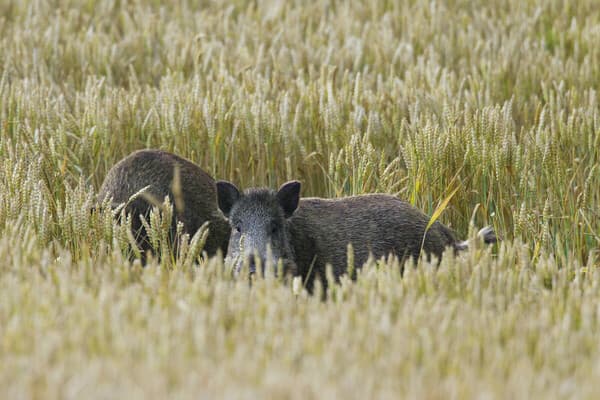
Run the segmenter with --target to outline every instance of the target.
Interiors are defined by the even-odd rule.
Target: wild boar
[[[421,250],[440,259],[446,248],[451,248],[457,251],[467,248],[467,243],[457,239],[453,231],[439,222],[435,222],[426,230],[430,218],[418,209],[394,196],[383,194],[370,194],[333,199],[313,198],[300,198],[301,185],[297,180],[286,183],[277,191],[265,188],[251,188],[242,193],[231,182],[217,181],[217,194],[219,207],[231,224],[231,234],[226,259],[234,262],[234,270],[238,271],[247,259],[252,273],[255,269],[255,257],[263,266],[268,262],[275,265],[282,259],[286,272],[301,276],[308,289],[312,288],[314,278],[318,277],[324,282],[326,264],[331,264],[336,278],[345,273],[347,266],[347,244],[353,245],[355,266],[360,267],[371,253],[376,258],[392,254],[402,259],[409,257],[418,258]],[[486,242],[491,243],[497,240],[491,227],[480,232]]]
[[[197,165],[186,159],[165,151],[149,149],[136,151],[121,160],[110,169],[99,191],[97,198],[100,204],[107,198],[111,198],[111,208],[126,202],[126,212],[132,214],[132,228],[138,245],[144,253],[152,249],[146,230],[141,222],[140,215],[148,219],[151,210],[154,205],[150,198],[161,204],[167,195],[174,207],[174,214],[171,230],[171,239],[175,234],[177,221],[181,221],[184,227],[184,231],[192,235],[208,220],[209,224],[209,233],[204,249],[208,255],[214,255],[219,248],[225,253],[230,235],[229,224],[217,207],[216,187],[214,179]],[[173,185],[176,170],[178,171],[179,189],[174,194]],[[147,187],[145,194],[129,201],[132,195]]]

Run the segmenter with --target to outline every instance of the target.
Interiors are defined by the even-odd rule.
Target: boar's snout
[[[251,275],[255,273],[256,271],[256,258],[254,257],[249,257],[248,263],[249,273]]]
[[[247,268],[249,274],[252,275],[259,272],[264,275],[266,270],[274,271],[276,275],[276,268],[278,264],[278,258],[274,257],[269,249],[265,252],[251,251],[242,253],[238,253],[235,257],[227,257],[226,262],[233,263],[233,272],[236,276],[241,273],[242,269]]]

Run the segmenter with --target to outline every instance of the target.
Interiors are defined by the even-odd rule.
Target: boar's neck
[[[211,255],[217,252],[220,248],[224,258],[226,256],[229,240],[231,233],[231,227],[227,220],[219,213],[218,215],[214,215],[209,226],[209,236],[206,244],[207,252]]]
[[[300,206],[288,223],[288,229],[291,247],[294,254],[294,260],[296,264],[297,274],[301,276],[309,292],[312,291],[313,283],[316,276],[322,280],[325,276],[323,257],[319,248],[319,244],[322,234],[320,231],[318,220],[318,209],[315,208],[312,202],[308,202],[301,198]]]

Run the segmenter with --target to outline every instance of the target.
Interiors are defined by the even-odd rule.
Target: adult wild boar
[[[440,258],[447,247],[458,251],[466,248],[468,243],[458,240],[452,230],[437,221],[426,231],[430,218],[416,208],[394,196],[383,194],[370,194],[334,199],[312,198],[300,198],[300,183],[296,181],[286,183],[277,191],[265,188],[251,188],[242,193],[231,182],[217,181],[217,194],[219,207],[231,224],[231,235],[226,259],[234,261],[234,270],[239,271],[245,260],[249,262],[251,273],[255,268],[255,256],[264,266],[268,259],[275,265],[281,258],[287,272],[301,276],[310,291],[316,276],[324,282],[326,263],[331,264],[336,279],[347,270],[347,244],[353,244],[355,265],[359,267],[366,261],[370,253],[377,258],[393,253],[402,259],[408,257],[418,258],[421,251]],[[495,242],[496,238],[492,228],[486,228],[480,232],[487,243]]]
[[[140,219],[140,214],[147,219],[154,205],[150,198],[161,204],[167,195],[175,208],[171,229],[171,238],[174,237],[177,221],[181,221],[184,227],[184,231],[192,235],[207,221],[209,222],[209,233],[204,249],[208,255],[214,255],[219,248],[225,253],[230,233],[229,225],[217,207],[216,188],[214,179],[197,165],[186,159],[165,151],[149,149],[136,151],[121,160],[110,169],[99,191],[97,199],[100,204],[107,198],[111,198],[111,207],[115,208],[126,202],[126,212],[132,215],[132,228],[138,244],[142,251],[152,250],[147,233]],[[173,185],[176,169],[179,175],[179,190],[174,194]],[[144,194],[129,201],[132,196],[145,188]]]

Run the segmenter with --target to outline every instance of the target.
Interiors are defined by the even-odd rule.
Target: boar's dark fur
[[[466,242],[458,241],[453,231],[437,221],[426,231],[430,218],[416,208],[394,196],[383,194],[371,194],[334,199],[312,198],[299,198],[300,183],[295,181],[284,184],[278,192],[266,188],[249,189],[242,193],[230,182],[218,181],[217,186],[219,207],[229,219],[232,229],[227,258],[235,261],[238,270],[245,258],[255,256],[264,263],[267,257],[267,244],[271,246],[272,263],[282,258],[292,274],[300,275],[310,291],[316,276],[325,283],[325,264],[331,264],[336,278],[345,273],[347,266],[347,244],[353,244],[355,265],[359,267],[367,261],[369,254],[377,258],[393,254],[402,259],[419,257],[421,250],[440,259],[446,248],[452,248],[456,251],[466,248]],[[488,242],[495,242],[495,234],[488,228],[483,239]]]
[[[140,220],[140,214],[147,219],[154,205],[144,196],[138,196],[135,200],[128,202],[133,195],[149,185],[146,193],[161,204],[168,195],[174,209],[174,216],[171,229],[171,240],[174,236],[177,220],[184,223],[184,231],[192,235],[207,221],[209,221],[209,234],[204,249],[208,255],[214,255],[219,248],[225,253],[230,233],[229,225],[217,207],[216,188],[214,179],[198,166],[190,161],[169,152],[158,150],[139,150],[122,159],[110,169],[99,191],[97,198],[100,205],[106,198],[111,198],[111,207],[114,208],[123,203],[127,203],[126,212],[132,215],[132,228],[139,246],[143,250],[145,260],[145,251],[152,250],[146,231]],[[179,197],[182,201],[182,210],[178,207],[172,187],[176,167],[178,167],[181,186]]]

